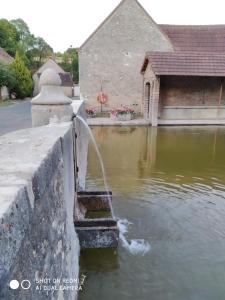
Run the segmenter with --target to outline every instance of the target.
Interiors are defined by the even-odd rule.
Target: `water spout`
[[[107,193],[107,195],[109,202],[110,207],[112,214],[113,219],[115,217],[111,201],[111,197],[109,191],[108,185],[106,177],[105,170],[102,158],[96,142],[91,130],[87,123],[81,116],[77,115],[76,118],[80,120],[87,130],[94,146],[95,148],[96,153],[98,157],[100,164],[103,178],[105,189]]]
[[[128,229],[129,224],[131,224],[130,222],[126,220],[122,220],[117,218],[118,222],[119,233],[119,237],[121,241],[123,247],[128,250],[131,254],[135,255],[138,254],[145,255],[151,248],[150,244],[144,240],[142,239],[133,239],[129,242],[126,238],[125,235]],[[94,146],[100,163],[104,182],[105,190],[106,190],[109,201],[110,208],[112,213],[112,217],[115,218],[108,187],[108,185],[106,177],[105,170],[102,158],[95,139],[91,130],[87,123],[81,116],[78,115],[74,117],[78,119],[79,119],[85,127],[87,130]]]

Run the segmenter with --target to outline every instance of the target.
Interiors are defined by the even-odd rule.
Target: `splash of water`
[[[150,251],[151,247],[149,243],[143,239],[132,239],[129,243],[128,241],[125,236],[125,235],[128,231],[128,226],[132,223],[125,219],[122,219],[118,220],[119,233],[119,237],[121,241],[123,247],[128,250],[131,254],[136,255],[138,255],[139,254],[144,256],[146,253]]]
[[[100,164],[103,178],[105,189],[107,193],[107,195],[109,202],[110,208],[112,213],[112,217],[115,217],[114,212],[111,201],[111,197],[109,193],[108,183],[107,182],[104,165],[103,162],[100,152],[95,139],[91,130],[87,123],[81,116],[77,115],[76,118],[80,120],[87,130],[91,139],[98,157]]]
[[[131,224],[128,220],[124,219],[120,219],[117,223],[118,224],[119,232],[119,237],[121,241],[123,247],[127,249],[130,253],[134,255],[138,254],[145,255],[151,248],[150,244],[143,239],[132,239],[129,243],[125,236],[128,230],[128,226]],[[95,139],[91,130],[87,123],[81,116],[77,115],[76,118],[80,120],[87,130],[94,146],[100,163],[105,189],[106,190],[109,201],[110,208],[112,213],[112,217],[115,217],[111,201],[111,198],[109,192],[108,184],[107,182],[105,170],[102,158]]]

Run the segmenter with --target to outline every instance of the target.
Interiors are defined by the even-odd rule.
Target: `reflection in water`
[[[129,220],[132,224],[129,229],[128,238],[142,237],[151,244],[151,251],[142,257],[133,256],[120,246],[116,252],[107,253],[101,249],[97,252],[87,251],[81,255],[81,271],[87,275],[87,280],[83,291],[80,295],[80,300],[94,299],[103,300],[119,299],[162,300],[225,300],[225,294],[225,228],[225,132],[223,127],[169,127],[159,128],[141,127],[137,128],[111,127],[100,127],[92,129],[102,154],[110,187],[114,195],[113,204],[116,215]],[[87,186],[91,189],[98,189],[103,186],[101,173],[95,153],[90,146]]]

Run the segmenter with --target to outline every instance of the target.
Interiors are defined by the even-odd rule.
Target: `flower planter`
[[[128,114],[119,114],[117,115],[117,119],[120,121],[128,121],[132,119],[132,114],[130,113],[126,113]]]
[[[118,121],[128,121],[132,119],[133,118],[133,114],[129,113],[125,113],[127,114],[118,114],[116,115],[110,114],[110,118],[113,120]]]
[[[96,116],[96,114],[87,114],[87,117],[90,118],[95,118]]]

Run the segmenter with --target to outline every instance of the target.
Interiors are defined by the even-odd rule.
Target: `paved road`
[[[16,104],[0,108],[0,135],[2,135],[9,132],[21,129],[31,127],[31,104],[29,100],[21,103]]]

